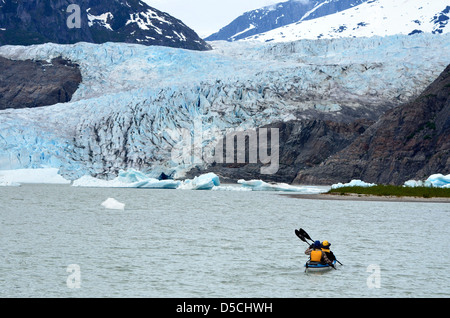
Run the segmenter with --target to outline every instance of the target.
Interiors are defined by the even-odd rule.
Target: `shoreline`
[[[424,197],[413,197],[403,196],[399,197],[395,196],[379,196],[375,195],[355,194],[351,194],[349,193],[344,195],[338,194],[331,194],[327,193],[317,194],[294,194],[280,194],[287,197],[300,199],[319,200],[349,201],[364,201],[387,202],[405,202],[428,203],[450,203],[450,198],[440,197],[422,198]]]

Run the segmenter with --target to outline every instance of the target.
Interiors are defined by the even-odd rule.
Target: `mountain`
[[[308,20],[304,20],[259,34],[247,37],[246,40],[285,42],[303,39],[382,36],[398,34],[409,35],[419,33],[425,33],[442,34],[450,31],[449,20],[450,4],[449,0],[438,1],[434,0],[407,0],[403,1],[381,0],[370,0],[358,5],[336,13]]]
[[[230,42],[222,41],[212,42],[214,50],[204,52],[164,47],[117,43],[60,45],[51,43],[29,46],[0,46],[0,56],[15,61],[50,61],[59,57],[79,66],[83,79],[69,101],[43,107],[0,110],[0,169],[51,167],[58,168],[64,177],[71,180],[87,175],[113,179],[120,170],[135,169],[156,177],[163,174],[180,177],[192,169],[208,169],[207,161],[178,160],[176,149],[193,149],[182,142],[200,139],[205,151],[230,131],[257,129],[261,127],[280,128],[280,171],[269,178],[290,182],[297,174],[296,169],[312,168],[336,152],[347,147],[387,111],[417,98],[439,75],[449,63],[450,49],[450,34],[435,35],[424,33],[410,36],[398,35],[385,37],[302,40],[289,43]],[[433,132],[439,133],[442,118],[449,118],[448,114],[440,113],[435,121],[436,131],[431,123],[413,136],[426,142],[434,140]],[[422,165],[428,161],[427,153],[416,158]],[[251,176],[252,167],[244,168],[246,178]]]
[[[358,5],[369,0],[292,0],[280,3],[247,12],[235,19],[228,25],[224,27],[219,31],[207,37],[205,41],[215,41],[219,40],[234,41],[265,32],[296,22],[309,20],[339,12]]]
[[[50,42],[62,44],[72,44],[78,42],[102,43],[109,42],[119,42],[166,46],[195,50],[207,50],[211,48],[195,32],[179,20],[163,12],[157,10],[138,0],[81,0],[75,1],[59,0],[26,1],[10,0],[0,0],[0,45],[25,45],[38,44]],[[78,5],[79,11],[72,5]]]
[[[435,173],[441,173],[445,175],[450,173],[450,64],[431,85],[418,97],[412,101],[386,112],[379,120],[351,143],[348,147],[329,158],[320,165],[310,169],[304,169],[298,173],[295,182],[313,184],[323,183],[327,184],[355,179],[364,180],[368,182],[386,184],[390,183],[400,185],[409,180],[423,180]]]

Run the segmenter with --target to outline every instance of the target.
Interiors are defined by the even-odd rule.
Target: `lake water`
[[[331,297],[450,297],[449,254],[450,203],[413,203],[297,200],[274,192],[213,191],[78,188],[66,185],[24,185],[20,187],[0,187],[0,297],[188,297],[193,298],[216,297],[276,298]],[[313,239],[330,240],[335,254],[343,265],[336,270],[320,274],[304,273],[306,244],[295,236],[294,229],[303,227]],[[114,198],[126,205],[124,210],[107,210],[100,204],[108,198]]]

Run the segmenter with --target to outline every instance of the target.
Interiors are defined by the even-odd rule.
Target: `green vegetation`
[[[350,194],[368,195],[385,196],[408,197],[421,197],[426,198],[439,197],[450,198],[450,188],[420,187],[408,187],[388,185],[378,185],[371,187],[360,187],[356,186],[352,187],[347,187],[332,189],[327,193],[332,194],[339,194],[343,195]]]

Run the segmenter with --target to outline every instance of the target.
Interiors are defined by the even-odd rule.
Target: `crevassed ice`
[[[162,173],[181,175],[194,166],[189,162],[181,164],[171,160],[171,150],[181,142],[181,131],[186,129],[194,133],[195,122],[200,122],[202,129],[202,145],[206,146],[218,140],[228,131],[236,129],[251,129],[275,122],[300,119],[320,113],[339,116],[343,110],[354,111],[355,116],[378,109],[390,103],[399,104],[416,96],[438,76],[447,65],[450,54],[450,35],[419,34],[414,36],[398,36],[314,41],[308,40],[277,44],[235,43],[213,42],[213,51],[201,52],[163,47],[150,47],[133,44],[112,43],[98,44],[80,43],[72,45],[45,44],[26,47],[18,46],[0,46],[0,55],[8,58],[50,60],[61,55],[80,65],[83,81],[71,102],[33,109],[8,110],[0,111],[0,169],[39,168],[43,166],[58,168],[64,177],[74,180],[86,175],[100,176],[109,180],[115,178],[121,169],[134,169],[143,171],[156,178]]]

